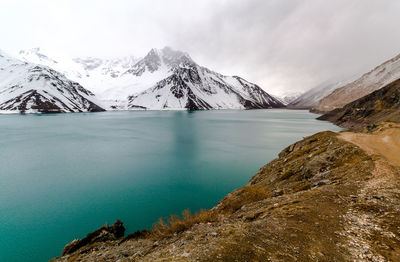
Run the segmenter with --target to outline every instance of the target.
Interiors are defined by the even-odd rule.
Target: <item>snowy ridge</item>
[[[87,90],[77,83],[69,80],[63,75],[48,67],[31,63],[21,61],[11,57],[0,51],[0,108],[1,112],[42,113],[77,112],[101,111],[105,110],[98,106],[94,94]]]
[[[128,108],[133,109],[142,108],[158,110],[163,109],[184,109],[193,110],[216,109],[247,109],[264,108],[283,107],[282,103],[267,93],[258,86],[236,76],[225,76],[198,65],[192,60],[188,54],[173,50],[167,47],[161,50],[152,50],[140,63],[142,65],[140,72],[153,72],[160,69],[164,70],[167,69],[167,77],[156,83],[150,88],[138,94],[128,97]]]
[[[63,56],[54,57],[54,59],[47,56],[38,48],[34,48],[26,51],[20,51],[19,56],[20,60],[48,66],[63,74],[68,78],[81,84],[81,85],[95,93],[100,100],[117,100],[126,99],[127,96],[131,94],[132,83],[136,82],[131,75],[124,74],[137,63],[138,59],[132,56],[113,59],[103,59],[91,57],[79,58],[70,58]]]
[[[114,110],[129,109],[235,109],[283,107],[283,103],[268,94],[258,86],[238,77],[223,76],[204,67],[197,65],[187,53],[166,47],[162,49],[152,49],[143,59],[137,59],[131,56],[119,59],[112,59],[106,60],[97,58],[51,59],[36,48],[28,51],[20,51],[20,57],[25,61],[32,61],[50,66],[61,72],[71,79],[78,82],[86,88],[92,91],[101,101],[101,105],[108,109]]]

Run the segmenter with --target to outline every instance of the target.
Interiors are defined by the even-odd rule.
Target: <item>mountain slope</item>
[[[63,56],[50,57],[46,55],[38,48],[34,48],[29,50],[21,50],[18,57],[23,61],[44,65],[54,69],[63,74],[68,78],[79,83],[86,88],[95,93],[98,98],[102,100],[117,100],[126,99],[127,96],[133,94],[138,82],[136,77],[130,74],[125,73],[132,69],[138,61],[135,57],[129,56],[112,59],[103,59],[91,57],[77,58],[71,58]],[[142,90],[149,87],[145,86]]]
[[[378,124],[379,122],[386,121],[400,122],[400,79],[399,79],[389,84],[388,85],[344,106],[343,108],[339,108],[325,114],[318,118],[320,120],[327,120],[344,127],[360,130],[365,127]]]
[[[81,112],[104,111],[104,109],[97,105],[94,95],[77,83],[69,80],[63,75],[45,66],[38,65],[18,60],[11,57],[0,51],[0,110],[10,112],[33,113],[50,113],[73,112]]]
[[[167,68],[167,73],[170,75],[158,82],[152,87],[138,94],[129,97],[128,107],[132,109],[137,108],[160,109],[187,109],[191,110],[212,109],[253,109],[283,107],[284,105],[277,99],[267,93],[258,86],[243,79],[237,76],[225,76],[200,66],[193,61],[188,54],[170,49],[171,48],[165,48],[161,50],[152,50],[141,62],[142,66],[135,73],[140,73],[148,71],[156,71],[160,68]]]
[[[319,85],[311,89],[299,96],[288,104],[287,106],[290,108],[305,109],[310,109],[316,106],[320,100],[328,95],[336,89],[354,80],[355,79],[351,78],[349,79],[344,81],[336,82],[326,82]]]
[[[294,101],[298,98],[303,95],[303,92],[287,92],[283,94],[278,96],[274,96],[276,97],[285,105],[289,105],[290,103]]]
[[[67,62],[63,59],[52,59],[41,53],[39,49],[35,49],[28,51],[21,51],[19,56],[26,61],[33,61],[51,66],[64,73],[70,78],[78,82],[96,94],[109,109],[188,109],[192,110],[203,109],[242,109],[263,108],[284,107],[281,102],[257,86],[239,77],[230,77],[219,74],[196,64],[188,54],[166,47],[160,50],[152,49],[143,59],[136,59],[132,57],[107,60],[95,58],[75,58]]]
[[[315,110],[321,112],[325,112],[330,111],[336,108],[340,108],[353,101],[364,96],[369,94],[374,91],[379,89],[393,81],[400,78],[400,55],[399,55],[391,59],[378,66],[369,72],[363,75],[358,79],[342,87],[335,90],[331,94],[320,100],[318,104],[315,108]]]

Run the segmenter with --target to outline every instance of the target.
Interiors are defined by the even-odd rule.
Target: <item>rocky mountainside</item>
[[[78,58],[65,62],[65,60],[52,59],[41,53],[39,49],[34,49],[30,51],[21,51],[20,56],[27,61],[33,61],[51,66],[55,68],[94,92],[109,109],[189,109],[193,110],[202,109],[244,109],[284,107],[280,101],[267,93],[258,86],[239,77],[224,76],[196,64],[187,53],[181,52],[167,47],[162,49],[152,49],[143,59],[136,59],[132,57],[120,59],[106,60],[94,58]]]
[[[67,77],[79,83],[86,88],[95,93],[98,98],[102,100],[117,100],[126,99],[126,97],[134,92],[134,84],[137,84],[137,79],[132,75],[124,73],[133,68],[138,61],[138,59],[132,56],[128,56],[120,58],[108,59],[102,59],[93,57],[73,58],[62,56],[57,56],[51,58],[38,48],[34,48],[29,50],[21,50],[19,53],[19,58],[23,61],[44,65],[54,69],[62,73]]]
[[[60,73],[48,67],[18,60],[0,51],[0,108],[1,112],[40,113],[83,112],[105,111],[97,103],[94,94],[84,88],[79,84],[68,79]]]
[[[304,139],[284,149],[277,158],[259,170],[247,185],[230,193],[213,209],[192,215],[188,212],[183,212],[182,217],[171,216],[166,223],[161,220],[151,231],[139,231],[118,240],[108,227],[97,230],[81,240],[75,240],[66,246],[61,257],[51,261],[305,261],[400,261],[400,212],[398,208],[400,201],[398,190],[400,186],[400,166],[394,166],[385,160],[378,152],[364,146],[372,145],[368,139],[378,137],[387,137],[387,133],[367,135],[361,139],[366,139],[367,143],[358,144],[358,134],[349,132],[340,135],[330,132],[322,132]],[[399,147],[394,146],[392,155],[400,153]],[[389,138],[388,147],[392,142]]]
[[[325,97],[331,93],[336,89],[354,80],[356,80],[352,78],[342,81],[338,82],[332,81],[334,82],[325,82],[307,91],[299,96],[295,99],[290,102],[287,106],[290,108],[299,109],[310,109],[316,106],[321,99]]]
[[[366,127],[370,128],[383,121],[389,121],[400,122],[400,78],[382,88],[346,105],[342,108],[339,108],[325,114],[318,118],[321,120],[327,120],[344,127],[354,129],[361,130]]]
[[[373,92],[383,87],[396,79],[400,78],[400,55],[399,55],[391,59],[378,66],[369,72],[363,75],[358,79],[335,90],[330,94],[319,101],[318,105],[315,107],[315,111],[320,112],[327,112],[344,106],[347,104]]]

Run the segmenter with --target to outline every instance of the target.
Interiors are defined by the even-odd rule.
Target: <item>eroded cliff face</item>
[[[400,261],[400,191],[400,168],[375,152],[368,152],[357,145],[357,141],[353,141],[332,132],[322,132],[306,138],[284,149],[277,158],[260,169],[247,185],[230,193],[214,208],[194,216],[184,213],[184,219],[173,217],[170,220],[171,227],[160,222],[152,231],[137,232],[124,238],[97,241],[52,261],[367,261]]]

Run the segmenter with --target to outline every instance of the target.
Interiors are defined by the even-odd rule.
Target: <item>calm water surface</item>
[[[316,115],[303,111],[269,110],[193,112],[181,111],[150,111],[39,115],[0,115],[0,261],[46,261],[52,257],[59,256],[64,245],[75,238],[80,238],[107,222],[112,223],[118,218],[124,222],[128,233],[151,226],[158,218],[173,213],[178,213],[187,208],[193,211],[213,206],[230,191],[245,184],[259,168],[274,158],[286,146],[304,137],[323,130],[337,131],[341,129],[329,123],[315,120]]]

